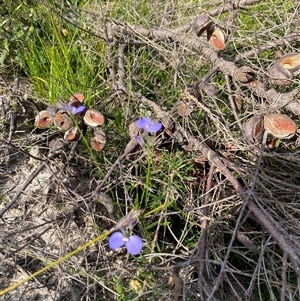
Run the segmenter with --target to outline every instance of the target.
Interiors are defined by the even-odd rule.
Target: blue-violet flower
[[[125,244],[128,251],[131,255],[135,255],[139,254],[142,249],[143,245],[141,238],[136,235],[130,235],[129,237],[125,234],[123,232],[117,231],[112,234],[109,239],[109,247],[114,250],[119,248],[123,246]]]
[[[77,107],[71,104],[66,104],[65,108],[66,108],[67,111],[74,115],[82,112],[87,108],[83,105],[81,105]]]
[[[138,119],[136,122],[136,126],[141,129],[142,129],[146,132],[150,132],[152,134],[158,131],[162,128],[162,124],[161,122],[155,123],[153,123],[149,117],[145,117]]]

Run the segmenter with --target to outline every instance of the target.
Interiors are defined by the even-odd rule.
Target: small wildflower
[[[143,245],[141,238],[136,235],[131,235],[128,237],[125,233],[118,231],[112,234],[109,239],[109,247],[114,250],[119,248],[123,246],[125,244],[128,251],[131,255],[135,255],[139,254],[142,249]]]
[[[67,111],[74,115],[82,112],[87,108],[83,105],[81,105],[77,107],[71,104],[66,104],[65,108],[66,108]]]
[[[148,132],[152,134],[158,131],[162,128],[162,126],[161,122],[155,123],[153,123],[149,117],[144,117],[140,119],[139,118],[136,122],[136,126],[140,129],[142,129],[146,132]]]

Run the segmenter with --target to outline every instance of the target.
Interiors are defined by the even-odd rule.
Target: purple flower
[[[150,132],[152,134],[158,131],[162,128],[162,126],[161,122],[155,123],[153,123],[149,117],[144,117],[142,118],[137,120],[136,122],[136,126],[141,129],[142,129],[146,132]]]
[[[114,250],[119,248],[123,246],[125,244],[128,251],[131,255],[135,255],[139,254],[142,249],[143,245],[141,238],[135,235],[130,235],[129,237],[125,234],[119,231],[117,231],[112,234],[109,239],[109,247]]]
[[[87,108],[83,105],[81,105],[77,107],[74,105],[70,104],[66,104],[65,108],[66,108],[67,111],[74,115],[82,112]]]

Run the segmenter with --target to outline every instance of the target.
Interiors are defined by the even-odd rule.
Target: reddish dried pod
[[[250,118],[242,125],[242,130],[244,138],[253,143],[253,142],[257,142],[259,143],[261,142],[264,130],[264,120],[263,116],[254,116]]]
[[[226,40],[225,35],[222,29],[217,25],[211,25],[207,30],[207,39],[210,44],[216,49],[218,50],[222,50],[225,48]]]
[[[96,151],[100,151],[104,148],[104,144],[98,141],[99,140],[95,137],[92,137],[90,141],[90,144],[92,148]]]
[[[54,119],[54,124],[60,129],[64,131],[67,131],[73,127],[74,127],[74,125],[73,121],[69,115],[65,112],[61,112],[59,111],[55,114]]]
[[[76,138],[77,131],[77,127],[75,126],[71,128],[65,132],[64,136],[64,140],[72,141],[73,140]]]
[[[208,96],[213,97],[217,96],[218,92],[215,84],[213,83],[208,83],[204,82],[201,86],[202,86],[202,91],[208,95]]]
[[[294,72],[300,69],[300,53],[289,53],[283,56],[279,59],[276,62],[281,65],[286,69],[291,70],[289,71]]]
[[[180,116],[185,117],[191,116],[192,112],[193,114],[194,106],[189,102],[185,102],[181,100],[177,103],[176,107],[177,111]]]
[[[52,124],[53,120],[51,116],[47,110],[43,110],[37,114],[35,118],[35,122],[34,124],[37,128],[41,128],[41,129],[49,127]]]
[[[103,125],[104,123],[104,118],[103,114],[98,111],[95,109],[88,109],[85,114],[83,120],[84,118],[84,121],[88,126],[95,127],[99,125]]]
[[[290,70],[287,69],[279,63],[275,62],[267,69],[267,72],[268,74],[271,78],[272,83],[279,86],[288,86],[292,84],[292,81],[293,75]]]
[[[62,139],[59,138],[51,140],[49,144],[50,152],[54,152],[59,150],[63,148],[64,147],[64,143]]]
[[[91,138],[90,143],[92,147],[95,151],[101,151],[103,149],[106,142],[106,135],[104,131],[100,129],[96,129],[94,132],[94,136]]]
[[[242,83],[248,83],[253,82],[256,78],[257,77],[255,72],[249,67],[247,66],[243,66],[237,69],[236,70],[234,74],[235,79]]]
[[[100,142],[104,144],[105,144],[107,140],[106,141],[106,136],[105,132],[101,129],[98,128],[94,130],[94,135],[97,139]]]
[[[267,131],[272,134],[275,138],[288,139],[292,138],[295,134],[297,129],[296,123],[289,117],[287,115],[281,114],[271,114],[264,116],[264,126]]]
[[[72,94],[72,95],[69,100],[70,103],[74,102],[78,102],[83,103],[84,99],[85,99],[83,94],[81,93],[76,93]]]

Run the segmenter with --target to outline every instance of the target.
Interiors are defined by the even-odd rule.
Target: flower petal
[[[119,248],[123,246],[124,244],[124,239],[123,241],[124,236],[122,232],[116,231],[118,232],[114,232],[109,238],[109,247],[114,250]]]
[[[73,114],[75,114],[83,112],[86,108],[83,104],[81,107],[80,105],[77,109],[76,107]]]
[[[140,119],[139,118],[136,122],[136,125],[138,128],[146,130],[151,124],[152,123],[150,118],[148,117],[144,117]]]
[[[143,245],[141,238],[135,235],[130,235],[126,244],[127,249],[128,251],[131,255],[135,255],[139,254],[142,249]]]
[[[149,125],[148,130],[151,134],[156,132],[160,130],[162,127],[162,123],[158,122],[159,123]]]

